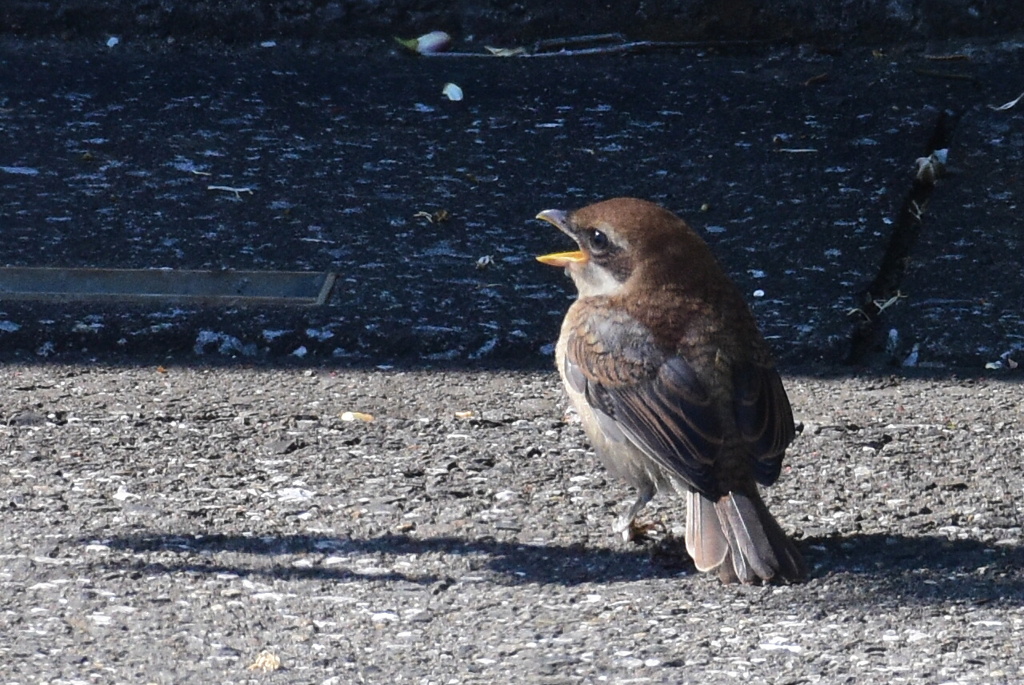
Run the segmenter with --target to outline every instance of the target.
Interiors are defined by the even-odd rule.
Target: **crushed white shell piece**
[[[446,83],[443,88],[442,93],[445,96],[451,101],[462,101],[464,96],[462,88],[453,83]]]

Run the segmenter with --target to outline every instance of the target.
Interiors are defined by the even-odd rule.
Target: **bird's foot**
[[[613,527],[613,531],[621,537],[624,543],[633,541],[640,542],[651,538],[653,533],[664,530],[664,528],[661,524],[653,521],[647,522],[639,522],[634,519],[626,521],[620,519]]]

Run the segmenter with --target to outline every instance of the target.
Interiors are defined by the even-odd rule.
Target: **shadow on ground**
[[[366,574],[351,569],[343,557],[371,554],[428,556],[437,554],[479,558],[480,568],[498,575],[497,581],[512,585],[534,583],[572,586],[588,583],[636,582],[694,574],[696,570],[675,541],[649,546],[637,546],[627,550],[552,544],[544,545],[503,542],[492,538],[466,539],[447,536],[419,539],[404,535],[385,535],[365,540],[312,536],[287,536],[189,535],[152,533],[104,540],[111,549],[141,554],[157,552],[181,552],[181,563],[127,562],[142,572],[257,575],[280,580],[373,581],[453,584],[456,580],[448,576],[395,572]],[[877,593],[917,602],[966,601],[980,603],[1000,600],[1024,605],[1024,550],[1016,546],[992,545],[970,540],[950,540],[940,536],[856,535],[804,539],[800,545],[813,571],[810,583],[870,579],[873,594],[864,601],[877,601]],[[261,557],[280,555],[328,555],[339,562],[333,567],[300,568],[288,565],[218,563],[215,556],[226,552]],[[197,553],[210,562],[195,561]]]

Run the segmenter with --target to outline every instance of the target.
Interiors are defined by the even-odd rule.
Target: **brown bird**
[[[542,263],[565,268],[580,292],[563,321],[555,358],[570,400],[580,415],[586,434],[605,466],[637,489],[638,497],[613,527],[627,540],[632,537],[634,518],[659,490],[685,492],[687,500],[686,548],[699,571],[717,571],[722,581],[750,583],[778,578],[794,581],[806,575],[803,558],[762,501],[757,485],[771,485],[779,477],[784,451],[796,435],[791,408],[769,350],[738,288],[726,275],[705,243],[684,221],[654,203],[632,198],[615,198],[570,212],[544,210],[536,217],[551,223],[576,241],[580,250],[537,257]]]

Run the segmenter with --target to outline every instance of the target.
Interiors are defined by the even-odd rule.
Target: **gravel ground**
[[[604,474],[569,416],[554,372],[201,366],[8,365],[0,383],[0,655],[3,683],[362,683],[863,683],[1011,683],[1024,681],[1024,556],[1020,545],[1024,481],[1019,468],[1024,404],[1018,384],[991,379],[826,376],[788,372],[785,378],[802,430],[779,484],[769,492],[770,506],[801,547],[813,569],[809,582],[797,586],[725,587],[695,572],[674,537],[682,522],[681,502],[665,498],[645,513],[660,529],[642,543],[619,543],[609,526],[629,492]],[[343,420],[345,411],[370,414],[373,422]]]

